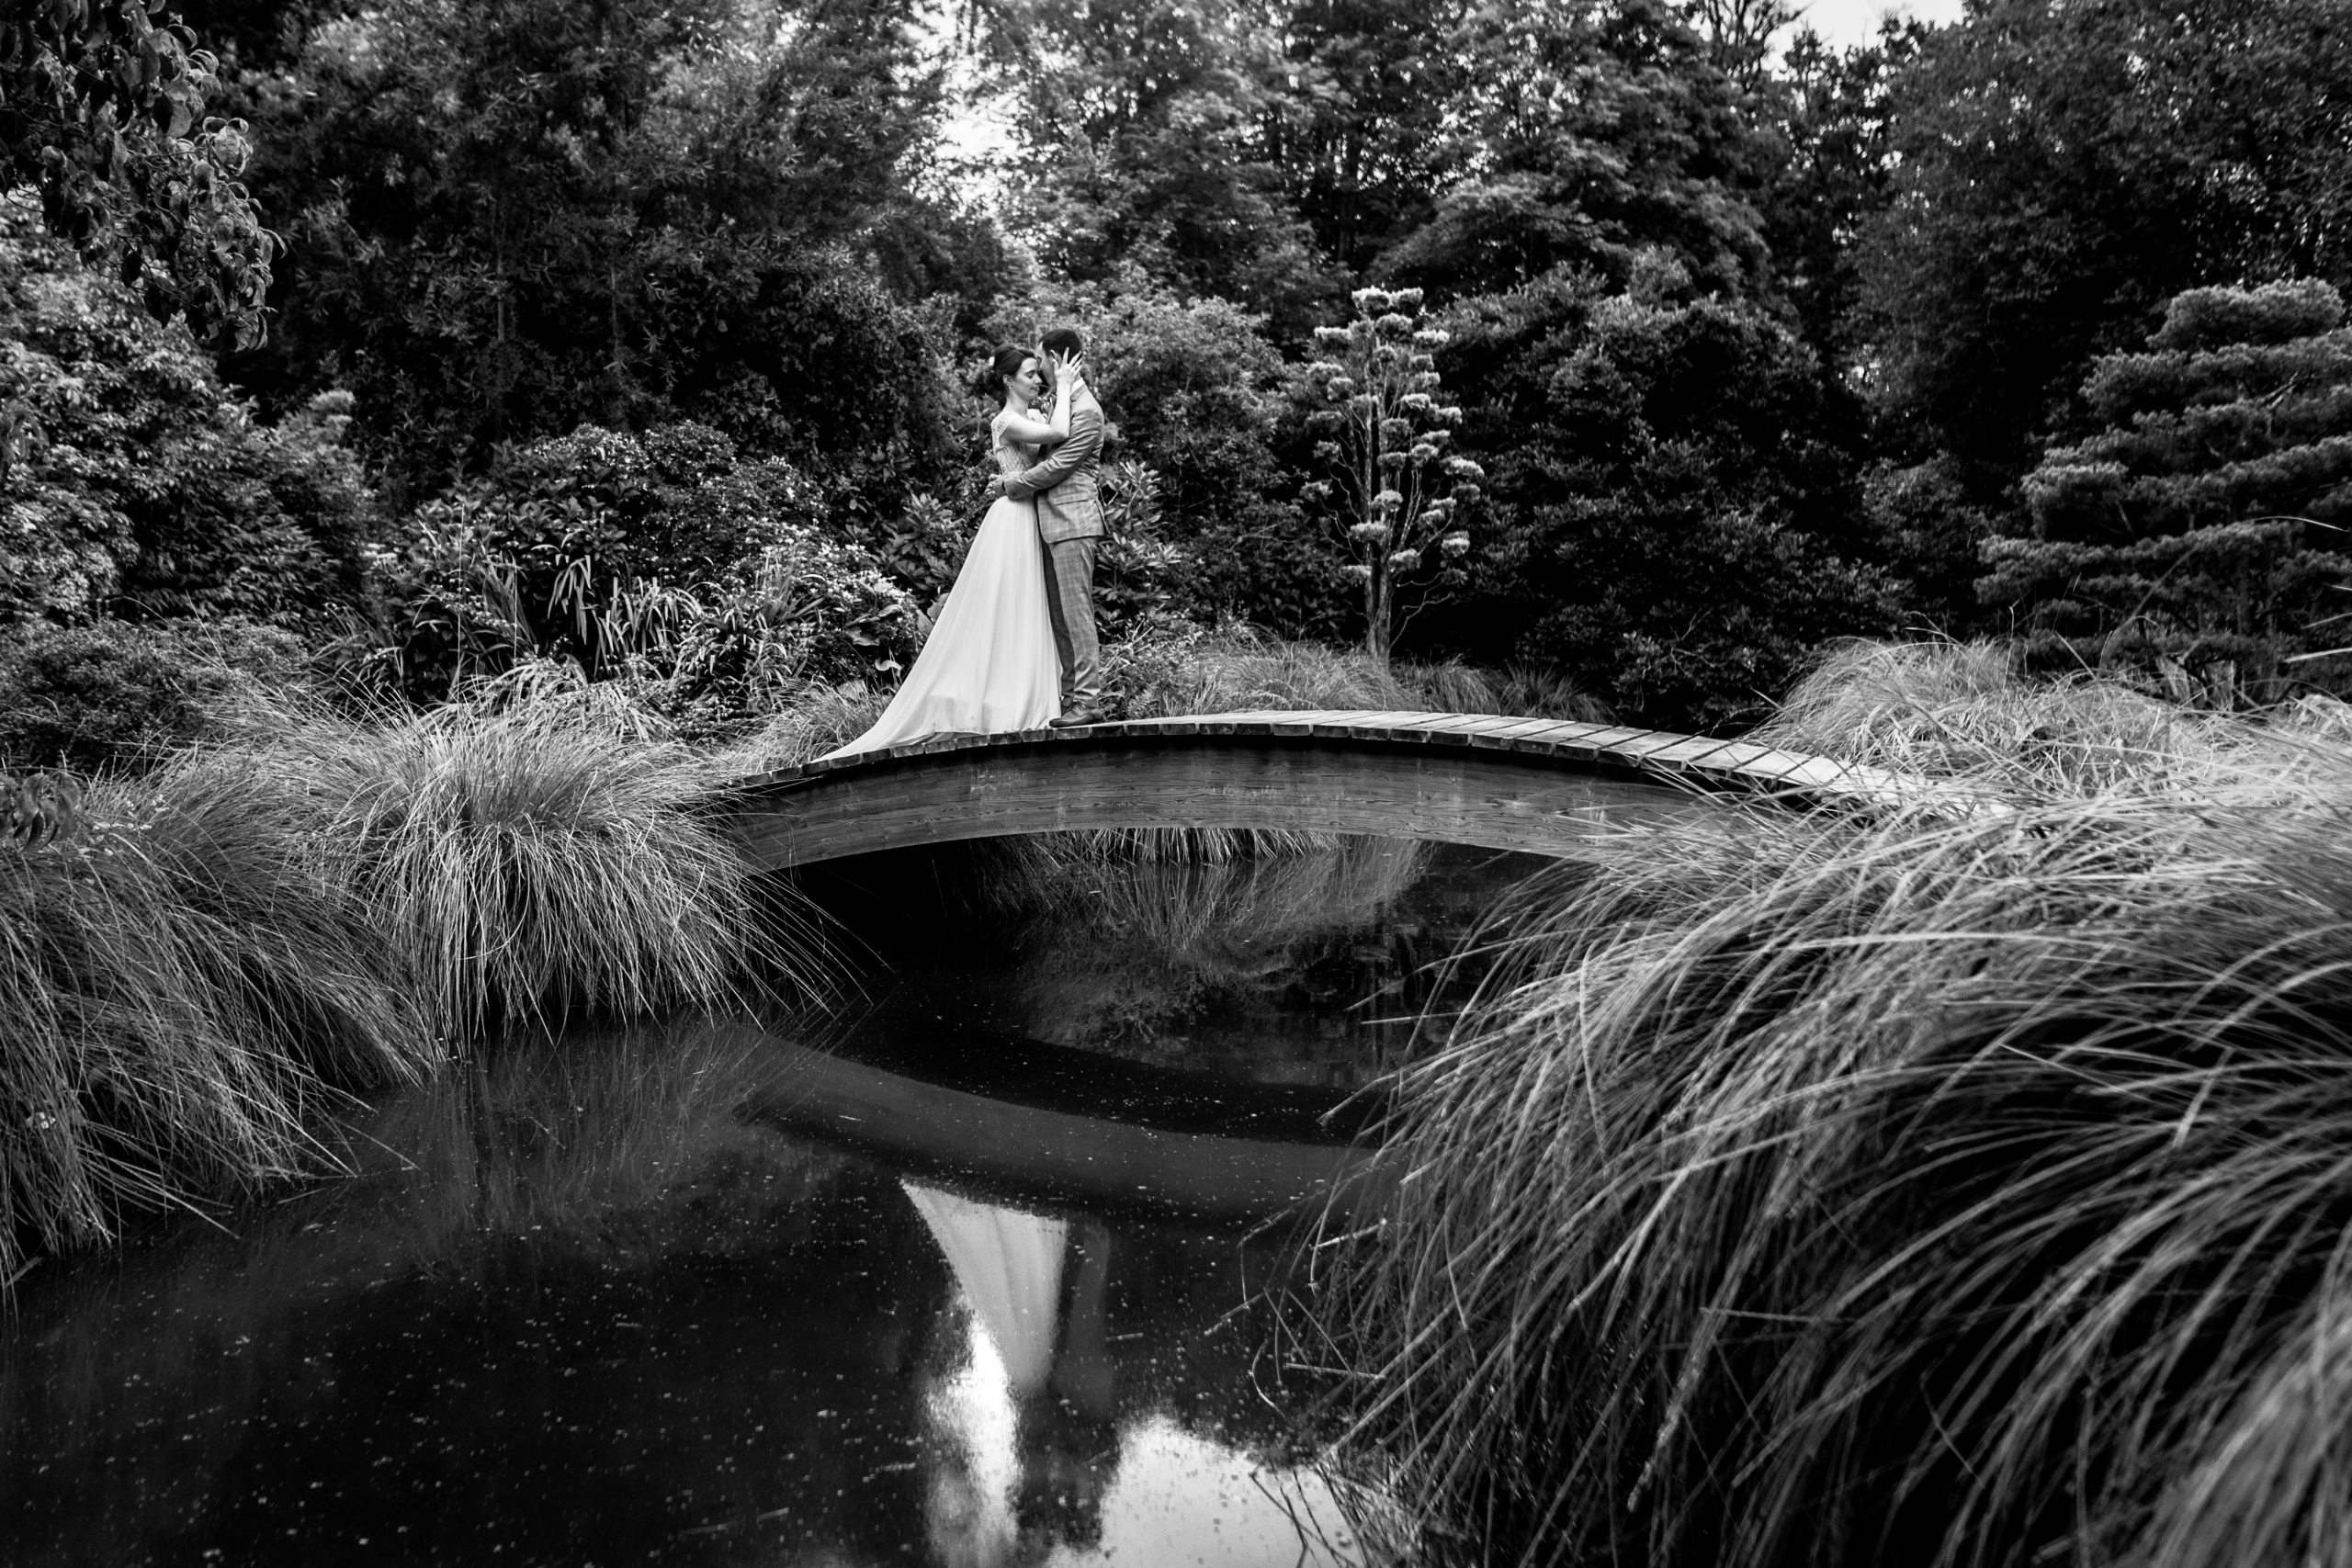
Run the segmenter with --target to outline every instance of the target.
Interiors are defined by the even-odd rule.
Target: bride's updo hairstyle
[[[1035,356],[1034,350],[1017,345],[1004,345],[995,352],[973,389],[976,394],[984,400],[1001,402],[1005,395],[1005,382],[1018,372],[1024,362]]]

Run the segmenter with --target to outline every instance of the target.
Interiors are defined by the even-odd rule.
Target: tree
[[[1284,65],[1282,92],[1260,119],[1266,152],[1292,205],[1308,226],[1320,251],[1350,273],[1363,274],[1379,255],[1429,220],[1439,184],[1438,159],[1462,71],[1454,42],[1469,9],[1467,0],[1297,0],[1271,7]]]
[[[2352,524],[2352,335],[2336,289],[2311,280],[2251,288],[2196,288],[2175,297],[2145,352],[2102,355],[2081,391],[2101,429],[2080,441],[2051,448],[2025,481],[2033,534],[1986,541],[1985,599],[2011,609],[2045,647],[2058,646],[2075,661],[2152,666],[2179,695],[2228,705],[2276,697],[2293,667],[2352,669],[2338,632],[2351,614],[2352,555],[2315,546],[2314,530],[2336,547]]]
[[[1839,421],[1826,405],[1815,356],[1778,314],[1757,304],[1701,295],[1672,256],[1654,252],[1637,259],[1627,287],[1566,272],[1459,307],[1449,318],[1454,339],[1440,356],[1466,413],[1461,441],[1486,459],[1483,544],[1463,601],[1431,620],[1430,637],[1491,661],[1511,659],[1560,669],[1629,716],[1671,728],[1712,729],[1752,722],[1815,646],[1832,637],[1889,631],[1895,621],[1894,584],[1880,564]]]
[[[1483,471],[1471,458],[1442,456],[1464,411],[1436,400],[1441,379],[1433,356],[1449,334],[1428,322],[1419,288],[1391,292],[1374,288],[1354,292],[1355,318],[1347,325],[1317,328],[1317,344],[1330,357],[1308,366],[1309,383],[1333,405],[1311,417],[1308,427],[1331,433],[1316,451],[1340,476],[1338,486],[1317,480],[1310,492],[1336,503],[1353,559],[1343,570],[1362,585],[1366,649],[1385,668],[1397,635],[1430,596],[1458,588],[1465,578],[1458,563],[1471,546],[1459,511],[1476,502]]]
[[[1450,297],[1517,288],[1561,266],[1584,267],[1623,282],[1642,249],[1666,247],[1702,288],[1745,293],[1758,280],[1766,255],[1755,201],[1770,172],[1771,149],[1702,38],[1666,0],[1539,0],[1532,4],[1484,6],[1475,11],[1457,39],[1461,83],[1437,156],[1445,183],[1430,222],[1386,252],[1374,272]]]
[[[2189,287],[2303,276],[2352,282],[2352,32],[2336,0],[1973,0],[1962,22],[1930,32],[1894,89],[1899,168],[1894,201],[1871,225],[1864,250],[1868,300],[1883,325],[1877,335],[1883,389],[1892,411],[1921,421],[1934,440],[1973,468],[1977,493],[1991,499],[2035,462],[2045,434],[2080,417],[2067,403],[2092,357],[2142,343],[2165,300]]]
[[[1702,31],[1717,67],[1743,92],[1758,96],[1769,91],[1770,73],[1770,45],[1775,36],[1803,17],[1806,7],[1791,0],[1685,0],[1686,11],[1693,25]],[[1800,37],[1813,36],[1809,28]]]
[[[288,73],[247,85],[273,110],[258,187],[285,219],[299,267],[270,355],[233,361],[233,372],[275,400],[298,398],[328,377],[359,392],[368,437],[402,493],[422,493],[489,464],[498,445],[560,433],[585,420],[623,427],[698,416],[761,452],[889,468],[893,484],[942,460],[947,433],[926,319],[872,280],[880,250],[920,271],[920,246],[901,231],[877,249],[875,231],[910,205],[905,168],[927,141],[939,102],[938,72],[915,34],[913,0],[485,0],[471,6],[395,0],[311,28]]]
[[[90,263],[137,287],[142,305],[161,321],[183,317],[198,339],[242,345],[261,339],[264,302],[277,246],[240,180],[251,149],[242,122],[207,118],[207,96],[217,87],[217,62],[172,15],[140,0],[51,0],[18,7],[0,23],[0,163],[7,184],[37,188],[47,222]]]
[[[1030,241],[1048,274],[1093,283],[1130,266],[1184,295],[1227,298],[1272,320],[1278,335],[1303,329],[1319,299],[1337,290],[1315,255],[1312,235],[1292,209],[1262,132],[1269,120],[1285,115],[1285,69],[1278,31],[1261,7],[1246,0],[1102,0],[1079,7],[984,0],[973,6],[983,68],[1012,81],[1021,156],[1013,166],[1014,229]]]
[[[241,615],[297,625],[326,618],[358,589],[363,536],[373,504],[355,457],[339,444],[349,400],[331,394],[269,427],[222,386],[211,362],[180,325],[157,323],[130,288],[87,270],[68,246],[48,235],[22,197],[0,197],[0,626],[37,620],[75,623],[107,612],[134,615]]]
[[[1788,300],[1832,380],[1842,382],[1860,366],[1870,333],[1862,316],[1863,279],[1858,243],[1865,229],[1894,199],[1897,125],[1892,100],[1893,84],[1917,55],[1928,30],[1921,24],[1887,20],[1874,44],[1832,51],[1810,28],[1800,29],[1765,90],[1788,149],[1761,203],[1775,292]]]

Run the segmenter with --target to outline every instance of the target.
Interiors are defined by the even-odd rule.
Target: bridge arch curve
[[[1578,859],[1622,828],[1686,823],[1719,814],[1724,792],[1786,794],[1807,799],[1894,799],[1903,783],[1891,774],[1748,743],[1617,727],[1487,716],[1354,710],[1243,713],[1114,723],[1000,736],[944,736],[829,762],[815,762],[739,781],[735,820],[750,854],[763,868],[782,869],[888,849],[996,836],[1105,828],[1271,829],[1429,839]]]

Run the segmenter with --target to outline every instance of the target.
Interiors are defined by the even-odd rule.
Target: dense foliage
[[[2324,609],[2300,588],[2250,612],[2235,569],[2178,569],[2133,613],[2052,570],[2065,550],[2119,545],[2051,512],[2049,476],[2127,430],[2098,391],[2100,356],[2135,352],[2185,290],[2351,281],[2352,39],[2329,0],[1977,0],[1951,26],[1888,25],[1868,47],[1828,48],[1777,0],[1114,0],[1081,6],[916,0],[186,1],[185,11],[58,5],[5,33],[0,133],[51,228],[102,271],[77,284],[12,220],[12,358],[0,419],[10,518],[0,618],[236,615],[321,628],[374,624],[413,694],[554,657],[593,680],[689,682],[710,723],[744,724],[795,681],[889,681],[955,571],[982,502],[979,408],[958,389],[994,344],[1076,323],[1106,406],[1121,533],[1104,559],[1112,618],[1173,615],[1519,669],[1662,726],[1725,727],[1754,716],[1824,640],[1905,626],[2024,631],[2087,656],[2132,615],[2190,639],[2133,666],[2196,701],[2335,683]],[[1369,554],[1376,487],[1334,528],[1328,358],[1314,340],[1363,289],[1421,290],[1420,355],[1460,421],[1419,421],[1402,460],[1486,492],[1444,525]],[[2267,510],[2327,519],[2241,485],[2194,525],[2252,540]],[[1383,587],[1405,556],[1437,592],[1422,615]],[[725,445],[699,478],[665,469],[677,441]],[[2166,672],[2191,644],[2226,680]]]
[[[953,225],[933,243],[901,231],[922,211],[901,176],[938,104],[938,83],[910,42],[910,6],[500,0],[461,6],[399,0],[311,26],[296,58],[242,84],[277,133],[266,139],[254,180],[301,259],[280,295],[285,313],[270,349],[239,368],[278,399],[340,383],[360,394],[371,446],[407,491],[427,491],[451,471],[485,466],[496,444],[560,432],[587,419],[616,427],[693,417],[719,427],[761,455],[885,461],[894,471],[933,475],[948,441],[928,322],[873,274],[956,267]]]
[[[76,618],[105,611],[128,615],[244,615],[302,625],[329,619],[358,592],[360,547],[372,498],[357,461],[341,444],[350,399],[326,393],[270,425],[223,384],[212,362],[180,327],[157,323],[130,289],[85,270],[68,247],[46,236],[21,199],[0,198],[0,627],[30,620]]]
[[[51,0],[16,7],[0,27],[0,183],[36,188],[50,224],[94,264],[135,286],[144,306],[161,320],[182,316],[198,336],[242,346],[262,335],[263,301],[279,247],[241,180],[251,149],[246,125],[207,113],[219,84],[216,57],[172,17],[152,17],[150,6],[120,0]]]
[[[2106,428],[2084,440],[2051,449],[2026,480],[2033,536],[1988,541],[1984,596],[2019,610],[2026,626],[2064,642],[2077,660],[2153,664],[2180,695],[2274,697],[2284,667],[2329,654],[2325,629],[2352,591],[2352,558],[2339,545],[2352,516],[2352,338],[2339,294],[2324,283],[2287,283],[2253,289],[2193,289],[2175,298],[2146,352],[2101,356],[2083,389],[2083,400]]]
[[[1463,442],[1493,456],[1485,547],[1474,558],[1480,592],[1448,619],[1448,631],[1490,657],[1516,656],[1572,671],[1620,708],[1714,727],[1755,714],[1783,684],[1808,649],[1845,631],[1887,628],[1895,615],[1897,584],[1877,562],[1849,452],[1811,352],[1774,314],[1755,306],[1695,295],[1673,258],[1651,252],[1630,289],[1618,293],[1591,277],[1557,276],[1462,311],[1453,345],[1454,386],[1467,411]]]
[[[533,661],[567,662],[583,675],[659,682],[660,705],[695,712],[697,728],[761,710],[775,693],[806,682],[874,680],[910,662],[921,634],[911,600],[861,547],[827,533],[819,487],[784,459],[742,460],[725,434],[684,423],[634,435],[591,425],[512,452],[492,474],[417,509],[379,560],[377,581],[388,637],[382,650],[400,683],[413,694],[435,697]]]
[[[2107,0],[2056,6],[2042,0],[1978,0],[1964,23],[1932,33],[1893,90],[1894,165],[1893,199],[1871,219],[1864,252],[1869,294],[1881,317],[1887,397],[1996,488],[2026,468],[2095,355],[2138,345],[2165,300],[2187,288],[2297,277],[2351,279],[2352,34],[2335,0]]]
[[[254,687],[281,688],[304,684],[306,650],[300,638],[281,629],[234,621],[141,624],[102,620],[74,627],[41,624],[0,645],[0,771],[64,770],[83,775],[145,772],[175,748],[222,739],[233,730],[238,705]]]

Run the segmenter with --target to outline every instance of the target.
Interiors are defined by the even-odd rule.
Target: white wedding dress
[[[1063,1272],[1069,1229],[1067,1222],[999,1205],[981,1202],[902,1179],[900,1184],[934,1237],[1005,1368],[1008,1382],[1015,1395],[1032,1395],[1046,1386],[1059,1337]]]
[[[1043,553],[1034,501],[998,500],[989,508],[917,660],[882,715],[865,733],[819,761],[888,748],[930,735],[946,733],[1007,733],[1045,728],[1060,713],[1059,669],[1047,603]],[[1016,474],[1035,464],[1040,448],[1008,436],[1001,412],[991,423],[992,454],[1001,473]]]

